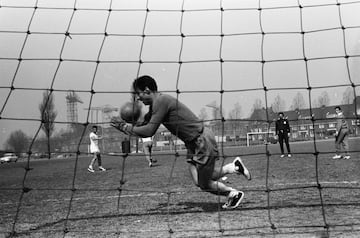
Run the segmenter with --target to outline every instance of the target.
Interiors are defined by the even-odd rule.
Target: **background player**
[[[146,138],[141,138],[142,142],[143,151],[145,155],[145,157],[149,164],[149,167],[152,167],[154,163],[158,162],[157,161],[156,159],[152,157],[152,153],[153,141],[152,137],[144,137]]]
[[[142,76],[134,80],[132,87],[136,99],[142,101],[145,105],[149,105],[149,119],[147,123],[142,125],[134,125],[119,119],[113,119],[111,125],[124,133],[136,135],[142,137],[148,137],[153,136],[161,124],[162,124],[173,134],[183,141],[187,149],[187,159],[191,176],[195,184],[204,191],[223,196],[227,196],[228,200],[223,206],[223,208],[236,208],[243,198],[244,194],[243,192],[227,186],[218,180],[227,174],[234,173],[243,174],[248,180],[252,179],[250,173],[238,156],[233,162],[225,165],[221,168],[216,168],[215,163],[219,155],[216,141],[214,135],[210,129],[204,126],[190,109],[175,98],[169,95],[158,92],[156,81],[151,76]]]
[[[284,119],[284,114],[283,112],[279,112],[278,114],[279,118],[277,120],[275,124],[275,129],[277,137],[278,135],[279,146],[280,144],[281,156],[279,157],[283,158],[285,156],[284,153],[284,149],[283,145],[285,141],[285,144],[287,149],[288,155],[288,157],[291,157],[291,152],[289,142],[290,130],[290,126],[288,121],[285,117]]]
[[[152,157],[152,148],[154,143],[153,142],[153,137],[143,137],[142,139],[141,137],[142,143],[143,151],[147,160],[149,164],[149,167],[152,167],[154,163],[158,163],[156,159]],[[150,104],[149,108],[149,112],[144,115],[144,119],[142,123],[138,125],[144,125],[148,124],[151,118],[152,112],[152,108]],[[134,98],[135,100],[137,99],[135,98]]]
[[[94,164],[97,159],[98,163],[98,167],[100,171],[105,171],[107,170],[103,167],[102,166],[101,156],[99,147],[99,143],[98,143],[102,138],[97,135],[97,131],[98,127],[94,125],[93,127],[92,125],[92,131],[89,135],[90,141],[90,153],[94,154],[93,155],[93,157],[88,168],[88,171],[91,172],[95,172],[95,170],[93,168]]]
[[[336,155],[332,157],[334,158],[332,159],[338,159],[342,158],[346,159],[350,159],[350,156],[348,152],[349,148],[348,140],[349,134],[348,124],[346,120],[340,107],[336,105],[335,109],[337,121],[336,122],[335,143]],[[342,149],[344,150],[345,154],[344,156],[341,155]]]

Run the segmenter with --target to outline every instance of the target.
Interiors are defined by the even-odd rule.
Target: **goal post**
[[[257,143],[255,144],[260,144],[259,142],[269,143],[270,141],[269,137],[270,138],[274,138],[276,134],[275,133],[274,131],[267,131],[263,132],[248,132],[246,136],[247,142],[247,147],[249,147],[251,141],[256,141]]]

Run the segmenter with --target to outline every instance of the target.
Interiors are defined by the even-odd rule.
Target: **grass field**
[[[154,156],[159,160],[155,167],[149,168],[143,154],[132,154],[125,159],[121,156],[103,156],[103,164],[109,171],[103,172],[89,173],[86,169],[91,157],[82,155],[77,158],[42,160],[29,160],[29,170],[26,170],[28,161],[0,165],[0,237],[360,237],[360,152],[353,152],[350,160],[333,160],[334,150],[333,140],[316,142],[316,155],[313,141],[292,143],[293,158],[279,158],[279,145],[224,148],[225,163],[232,161],[235,155],[240,155],[254,178],[250,182],[240,175],[229,175],[226,183],[245,192],[245,197],[241,205],[236,210],[222,210],[221,205],[225,202],[225,198],[202,192],[192,184],[182,150],[179,157],[159,153]],[[354,151],[359,151],[360,138],[350,139],[350,148]],[[266,156],[266,147],[270,154]]]

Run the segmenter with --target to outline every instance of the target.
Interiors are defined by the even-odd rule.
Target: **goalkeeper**
[[[141,76],[133,81],[132,88],[136,99],[141,101],[150,108],[150,118],[147,124],[143,125],[134,125],[117,118],[112,119],[111,125],[126,134],[130,134],[142,137],[149,137],[153,136],[161,124],[162,124],[173,134],[183,141],[187,149],[187,159],[191,176],[195,185],[208,192],[221,195],[227,197],[227,201],[222,207],[226,209],[236,208],[240,203],[244,196],[243,192],[227,186],[218,180],[227,174],[234,173],[243,174],[248,180],[252,179],[250,173],[239,157],[235,158],[233,162],[225,165],[221,168],[215,168],[215,162],[219,156],[217,145],[214,135],[211,130],[203,125],[189,108],[172,96],[158,92],[156,81],[151,76]]]

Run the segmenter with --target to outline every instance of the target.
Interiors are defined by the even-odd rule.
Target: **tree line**
[[[64,141],[69,141],[73,138],[80,137],[84,129],[84,126],[79,124],[71,124],[72,130],[70,131],[61,130],[57,135],[54,135],[55,129],[55,121],[57,116],[57,112],[55,109],[55,103],[53,94],[49,90],[43,91],[42,101],[40,102],[38,107],[40,116],[39,116],[41,123],[40,128],[44,133],[45,137],[38,136],[38,133],[33,139],[27,135],[20,129],[12,132],[7,139],[5,143],[5,151],[11,151],[19,155],[26,152],[27,153],[30,146],[33,151],[47,151],[47,156],[49,159],[54,148],[60,148]]]
[[[242,109],[240,103],[236,102],[231,110],[227,113],[214,101],[206,106],[212,108],[212,117],[209,117],[205,108],[202,108],[198,116],[201,120],[205,121],[211,119],[221,119],[221,114],[228,119],[239,119],[243,118]],[[292,100],[290,107],[288,107],[289,110],[304,109],[310,106],[306,101],[304,96],[301,92],[297,92]],[[312,108],[317,108],[323,106],[329,106],[331,102],[330,101],[330,97],[327,91],[323,91],[317,98],[313,99],[311,104]],[[286,101],[278,94],[270,105],[274,113],[275,112],[286,111],[287,108]],[[342,94],[342,99],[341,104],[352,104],[355,97],[354,90],[352,87],[348,87]],[[260,98],[256,98],[253,104],[251,111],[251,115],[259,109],[264,108],[264,104]]]

